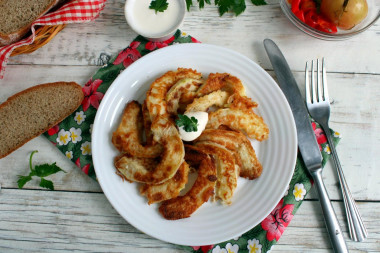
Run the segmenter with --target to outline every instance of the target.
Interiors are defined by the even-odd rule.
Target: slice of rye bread
[[[0,0],[0,46],[8,45],[21,39],[30,29],[32,23],[51,9],[59,3],[59,0]]]
[[[0,104],[0,158],[6,156],[30,140],[40,135],[60,122],[75,111],[82,103],[84,96],[81,86],[74,82],[57,82],[53,83],[41,84],[22,91],[10,97],[4,103]]]

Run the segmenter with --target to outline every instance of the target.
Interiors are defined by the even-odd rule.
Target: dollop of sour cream
[[[208,120],[208,113],[206,112],[190,112],[183,114],[190,118],[193,117],[197,119],[198,120],[197,125],[197,131],[193,132],[186,132],[183,127],[184,126],[179,127],[179,132],[180,136],[183,141],[191,141],[199,137],[204,130],[207,124]]]
[[[167,9],[163,12],[155,12],[155,10],[149,8],[151,0],[127,0],[125,8],[125,13],[128,23],[139,33],[143,35],[148,35],[152,37],[152,38],[161,36],[166,34],[176,29],[176,28],[182,20],[184,15],[184,7],[182,1],[176,0],[168,0],[168,5]]]

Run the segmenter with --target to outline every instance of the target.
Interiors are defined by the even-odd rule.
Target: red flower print
[[[75,162],[75,163],[77,166],[78,167],[86,174],[88,175],[89,167],[90,169],[90,164],[85,165],[82,169],[80,162],[80,158],[78,158]]]
[[[214,245],[207,245],[205,246],[193,246],[191,247],[195,250],[197,250],[201,249],[203,253],[207,253],[210,249],[212,249]]]
[[[191,41],[194,43],[202,43],[196,39],[192,37],[191,36]]]
[[[47,131],[48,135],[51,136],[59,132],[59,125],[56,125],[54,126]]]
[[[97,90],[100,85],[103,81],[99,79],[94,80],[93,82],[91,78],[85,85],[82,89],[82,90],[84,94],[84,100],[82,101],[83,111],[87,111],[90,105],[91,105],[97,109],[99,106],[100,100],[103,98],[104,94],[100,92],[97,92]]]
[[[283,198],[278,204],[274,210],[265,218],[261,224],[262,228],[267,231],[267,235],[266,236],[268,241],[273,241],[275,238],[277,242],[278,241],[283,233],[285,229],[288,225],[293,217],[293,216],[292,212],[294,208],[294,204],[287,204],[283,207],[282,208],[283,202]]]
[[[317,128],[315,122],[312,122],[312,126],[317,140],[318,146],[319,144],[319,149],[322,150],[321,144],[325,143],[327,142],[327,138],[326,138],[325,134],[321,128]]]
[[[159,49],[167,46],[176,38],[173,36],[167,40],[161,42],[157,41],[159,42],[154,42],[150,41],[146,44],[145,48],[151,51],[157,48]]]
[[[137,41],[133,42],[125,49],[121,52],[119,54],[113,63],[115,65],[122,63],[125,68],[141,57],[141,55],[137,48],[140,44],[140,42],[135,42]]]

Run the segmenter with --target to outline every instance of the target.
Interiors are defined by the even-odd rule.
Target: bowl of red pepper
[[[380,17],[380,0],[280,0],[280,5],[284,13],[295,26],[307,34],[314,37],[325,40],[340,40],[347,39],[366,30],[378,21]]]

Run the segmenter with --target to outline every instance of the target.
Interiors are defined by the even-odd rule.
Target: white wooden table
[[[341,195],[336,174],[330,162],[326,166],[323,174],[328,191],[351,252],[380,252],[380,152],[380,47],[380,22],[364,33],[352,39],[336,42],[318,40],[302,33],[287,20],[276,1],[272,0],[269,5],[258,7],[253,6],[247,1],[247,10],[237,18],[227,14],[220,18],[215,6],[207,6],[202,10],[194,7],[187,13],[181,29],[204,43],[218,45],[235,50],[250,58],[274,76],[273,70],[262,43],[265,38],[272,38],[283,51],[302,90],[305,61],[326,56],[328,67],[329,91],[334,101],[331,110],[331,127],[343,136],[337,148],[347,181],[369,232],[369,236],[365,242],[357,243],[349,240]],[[96,182],[86,176],[43,136],[34,139],[10,155],[0,160],[0,252],[185,252],[175,246],[155,239],[140,232],[129,224],[112,208]],[[108,0],[104,10],[95,22],[76,25],[69,25],[44,47],[31,54],[11,57],[4,79],[0,80],[0,101],[5,101],[7,97],[26,88],[42,83],[58,81],[75,81],[83,85],[99,67],[103,55],[111,56],[127,46],[136,35],[125,22],[123,11],[124,0]],[[331,248],[316,195],[312,190],[285,231],[278,244],[272,248],[272,252],[330,252]],[[36,182],[29,182],[23,190],[17,187],[17,175],[28,174],[28,159],[30,152],[36,149],[40,152],[33,157],[36,163],[55,162],[67,172],[50,176],[55,185],[56,191],[43,191]]]

